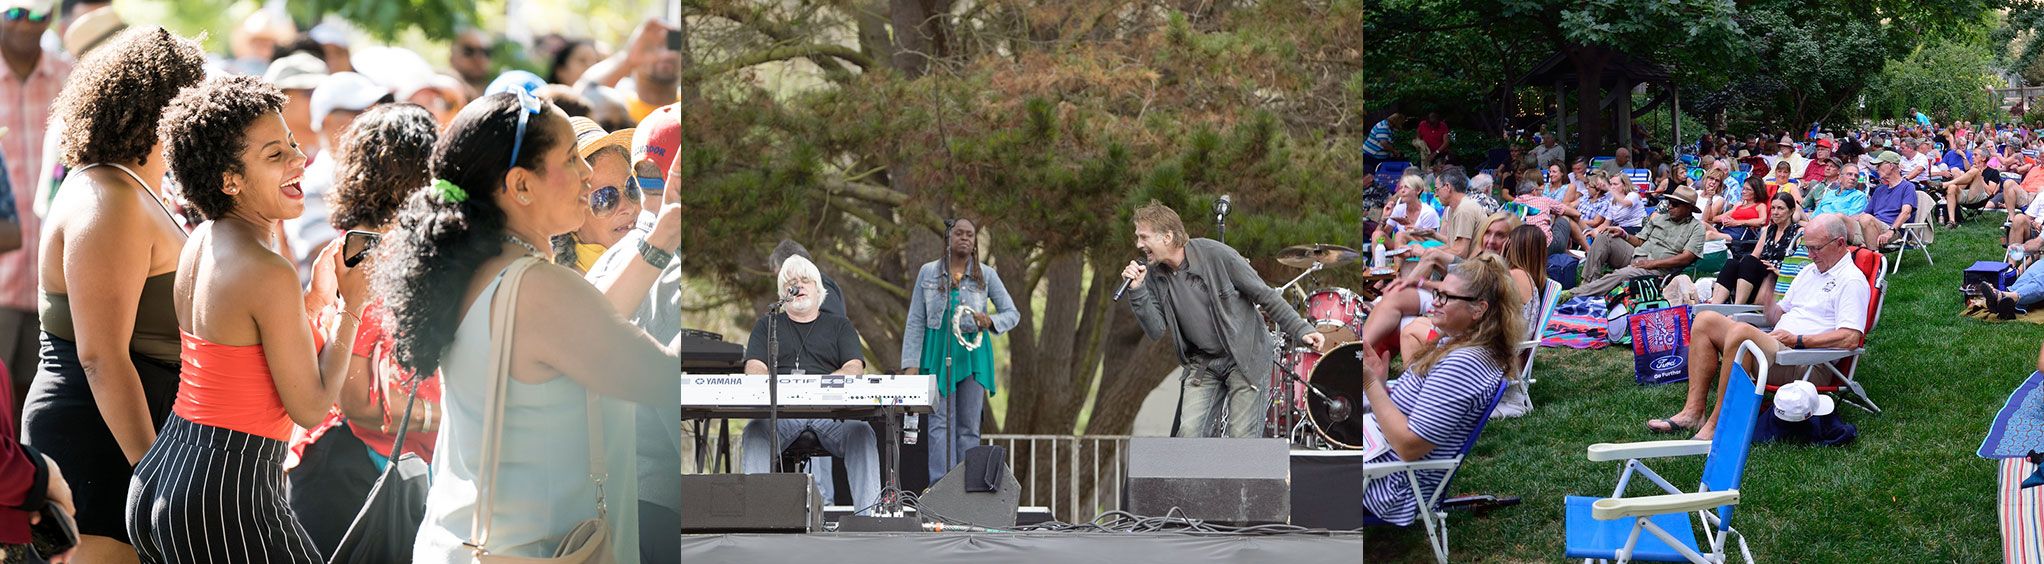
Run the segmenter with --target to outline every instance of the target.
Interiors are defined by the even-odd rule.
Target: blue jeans
[[[2018,304],[2027,308],[2044,301],[2044,267],[2033,267],[2025,270],[2008,289],[2019,294]]]
[[[845,459],[855,507],[863,514],[870,514],[879,501],[881,486],[877,436],[865,422],[810,419],[781,419],[778,426],[781,445],[770,449],[766,420],[754,420],[747,424],[742,435],[742,471],[749,474],[766,473],[771,470],[771,461],[806,428],[813,429],[822,447],[833,455]]]
[[[928,465],[930,483],[934,484],[946,474],[948,470],[963,460],[967,450],[980,444],[980,426],[987,393],[976,379],[969,377],[958,384],[952,395],[941,397],[931,414],[928,435],[930,439],[928,443],[929,454]],[[954,403],[957,409],[956,423],[957,436],[952,438],[949,427],[954,419],[950,414]],[[951,438],[950,447],[947,452],[947,438]]]

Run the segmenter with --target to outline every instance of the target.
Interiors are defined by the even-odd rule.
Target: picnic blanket
[[[1962,316],[1989,322],[2000,322],[2004,321],[1986,308],[1981,298],[1968,298],[1966,305],[1962,312]],[[2044,324],[2044,307],[2017,315],[2013,321]]]
[[[1607,310],[1602,298],[1576,297],[1556,305],[1556,311],[1542,332],[1541,347],[1565,347],[1577,349],[1600,349],[1609,345],[1608,334]]]
[[[2035,372],[2015,389],[1995,418],[1986,437],[1976,454],[1983,458],[2004,458],[2025,456],[2032,451],[2044,451],[2044,392],[2039,391],[2044,385],[2044,372]]]

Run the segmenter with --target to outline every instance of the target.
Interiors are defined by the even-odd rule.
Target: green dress
[[[991,397],[995,392],[994,361],[991,330],[981,330],[985,336],[977,349],[967,350],[951,331],[954,316],[959,305],[958,289],[952,288],[949,294],[943,320],[936,329],[925,329],[920,366],[924,372],[939,376],[939,395],[949,396],[958,384],[968,377],[975,378]],[[950,375],[945,374],[945,361],[947,357],[951,359]]]

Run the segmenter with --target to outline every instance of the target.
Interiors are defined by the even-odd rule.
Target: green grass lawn
[[[1745,473],[1742,502],[1732,524],[1748,536],[1756,559],[1784,562],[2000,562],[1994,463],[1972,455],[2005,398],[2033,369],[2044,327],[2023,323],[1987,323],[1960,317],[1957,290],[1963,269],[1977,259],[1998,260],[2000,214],[1988,214],[1938,236],[1933,267],[1913,251],[1891,282],[1885,313],[1872,334],[1868,356],[1857,377],[1884,412],[1876,415],[1840,404],[1845,420],[1859,427],[1858,441],[1842,448],[1757,444]],[[1609,495],[1620,469],[1617,463],[1590,463],[1583,458],[1587,444],[1667,439],[1646,430],[1644,420],[1671,415],[1681,407],[1683,384],[1644,388],[1633,384],[1630,349],[1614,347],[1596,351],[1543,349],[1536,362],[1535,413],[1522,419],[1493,421],[1450,491],[1521,496],[1525,502],[1482,515],[1449,514],[1450,557],[1453,562],[1525,562],[1562,560],[1564,536],[1563,497],[1569,495]],[[1416,525],[1408,529],[1370,528],[1366,552],[1368,562],[1432,562],[1425,535]],[[1652,465],[1677,486],[1694,490],[1702,460],[1662,460]],[[1653,486],[1642,478],[1632,486],[1632,495],[1646,495]]]

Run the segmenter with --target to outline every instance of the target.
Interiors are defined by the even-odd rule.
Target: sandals
[[[2000,320],[2015,320],[2017,305],[2014,300],[2003,295],[1991,286],[1983,282],[1977,282],[1967,287],[1972,291],[1981,295],[1985,306],[1991,312]]]
[[[1657,434],[1672,434],[1687,431],[1696,431],[1700,426],[1700,422],[1686,425],[1679,423],[1671,417],[1664,419],[1652,419],[1647,422],[1647,426],[1649,430]]]

